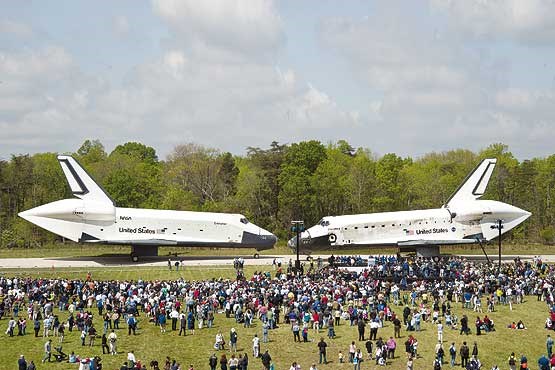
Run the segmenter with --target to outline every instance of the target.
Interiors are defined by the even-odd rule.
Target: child
[[[339,363],[344,363],[344,357],[341,351],[339,351],[338,358]]]
[[[414,358],[418,358],[418,351],[417,353],[418,347],[418,342],[416,338],[415,337],[413,344],[413,356]]]
[[[303,342],[308,342],[308,327],[304,327],[302,331]]]

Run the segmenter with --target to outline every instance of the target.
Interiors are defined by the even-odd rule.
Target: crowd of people
[[[347,360],[339,352],[337,360],[351,363],[358,370],[363,361],[370,360],[381,366],[401,359],[396,353],[397,345],[404,345],[407,369],[412,369],[414,361],[419,358],[417,336],[424,323],[437,327],[438,340],[433,361],[434,368],[443,366],[448,356],[452,366],[459,357],[461,366],[473,370],[481,368],[476,344],[470,351],[465,340],[457,352],[454,342],[447,351],[443,347],[443,329],[448,328],[459,330],[461,334],[479,335],[495,330],[494,322],[487,316],[501,305],[518,305],[525,295],[535,295],[546,302],[551,312],[545,327],[552,329],[555,323],[553,282],[555,277],[555,268],[538,259],[528,262],[518,259],[503,265],[499,272],[495,266],[458,257],[442,258],[401,258],[397,256],[377,256],[364,259],[352,256],[330,257],[326,268],[310,268],[306,275],[295,274],[290,260],[284,273],[280,262],[275,264],[276,272],[255,272],[249,279],[239,274],[236,280],[219,280],[187,281],[180,279],[169,281],[108,281],[68,279],[0,278],[0,318],[6,317],[6,336],[26,335],[26,325],[32,323],[35,337],[44,337],[45,361],[52,361],[52,336],[61,347],[66,331],[79,333],[82,347],[94,346],[97,337],[101,339],[103,353],[114,355],[119,354],[117,328],[127,329],[127,335],[136,335],[142,325],[149,323],[159,327],[161,334],[170,331],[180,336],[194,334],[196,330],[213,327],[215,320],[234,320],[235,326],[229,334],[218,333],[208,363],[211,369],[245,370],[256,358],[266,370],[274,367],[272,357],[260,347],[268,341],[269,332],[280,326],[290,329],[292,341],[309,342],[309,334],[324,331],[329,342],[335,339],[335,327],[343,322],[353,327],[353,338],[364,342],[364,347],[358,348],[355,340],[345,351],[348,355]],[[237,329],[252,327],[254,319],[261,323],[262,336],[250,338],[252,353],[237,353]],[[68,362],[85,363],[89,369],[102,369],[102,360],[94,357],[82,358],[72,353],[68,358]],[[320,363],[327,363],[327,341],[321,336],[314,351],[319,354]],[[134,353],[129,351],[124,369],[146,369],[147,363],[136,362]],[[393,324],[395,335],[388,338],[380,335],[386,322]],[[163,369],[176,370],[181,368],[178,362],[167,359]],[[337,268],[342,265],[356,266],[361,264],[366,268],[358,272]],[[454,314],[452,308],[457,304],[467,310],[460,319]],[[477,315],[473,334],[466,313]],[[409,338],[398,344],[403,326]],[[226,351],[227,340],[232,354],[215,355],[219,351]],[[153,369],[160,368],[156,359],[148,363]],[[553,353],[547,353],[548,362],[555,361]],[[244,263],[237,259],[236,270]]]

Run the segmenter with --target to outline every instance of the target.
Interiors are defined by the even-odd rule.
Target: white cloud
[[[359,88],[354,108],[346,109],[337,101],[345,101],[353,91],[322,89],[322,84],[311,75],[311,85],[297,68],[276,62],[287,47],[281,17],[272,1],[213,0],[208,2],[153,0],[154,15],[167,27],[167,33],[152,40],[158,47],[148,59],[137,59],[121,79],[97,70],[88,74],[85,69],[95,61],[82,62],[75,48],[44,44],[44,38],[0,50],[0,157],[6,157],[9,153],[76,150],[85,138],[98,138],[109,148],[124,141],[137,140],[155,147],[162,158],[175,144],[192,141],[240,153],[246,146],[265,146],[273,140],[291,142],[306,139],[334,140],[343,138],[376,151],[411,155],[461,147],[479,149],[493,142],[506,142],[517,154],[552,153],[552,135],[555,118],[555,97],[552,90],[511,85],[509,75],[511,67],[480,42],[479,50],[449,22],[443,25],[444,14],[455,15],[462,3],[434,1],[433,8],[442,12],[415,16],[406,2],[379,1],[366,19],[336,18],[323,20],[318,31],[323,49],[321,64],[329,63],[325,53],[327,49],[340,57],[339,68],[346,68]],[[528,7],[518,17],[523,32],[511,33],[500,24],[481,33],[482,37],[492,34],[523,38],[546,20]],[[113,18],[113,31],[135,36],[125,15]],[[482,17],[471,12],[460,19]]]
[[[266,146],[273,140],[288,142],[314,137],[317,133],[310,128],[326,129],[351,127],[356,121],[357,115],[341,110],[330,95],[306,83],[290,68],[281,68],[267,58],[253,58],[229,45],[224,46],[212,42],[216,34],[220,34],[222,41],[227,37],[237,38],[244,48],[260,44],[259,54],[275,51],[281,47],[274,35],[281,37],[272,25],[257,38],[256,29],[267,26],[264,19],[255,19],[259,13],[280,25],[279,15],[275,14],[271,3],[263,1],[252,9],[240,2],[232,10],[226,2],[220,4],[223,10],[213,13],[210,9],[193,10],[214,18],[201,21],[215,27],[209,31],[197,24],[196,36],[185,46],[174,43],[151,61],[142,61],[126,74],[122,85],[112,85],[100,75],[94,78],[83,72],[66,50],[58,47],[48,47],[27,53],[5,53],[0,55],[0,73],[7,76],[10,86],[20,86],[18,94],[0,94],[0,104],[14,105],[9,115],[0,115],[0,128],[6,133],[0,140],[2,155],[24,151],[64,151],[75,150],[85,138],[98,138],[109,148],[124,141],[139,140],[155,147],[163,157],[176,144],[192,141],[240,153],[247,146]],[[187,22],[191,14],[180,13],[182,18],[175,14],[171,18],[161,18],[170,24],[174,36],[182,31],[173,27],[173,22]],[[228,20],[242,30],[229,30],[235,26],[218,24],[224,14],[237,18]],[[183,11],[184,3],[174,4]],[[160,7],[167,7],[172,3],[161,3]],[[244,22],[240,28],[236,22]]]
[[[447,41],[436,38],[434,33],[425,29],[415,32],[418,27],[409,19],[397,20],[407,16],[400,14],[393,14],[391,9],[381,11],[369,17],[358,20],[339,18],[325,20],[321,24],[321,40],[325,46],[347,57],[356,69],[357,74],[375,88],[387,91],[391,89],[404,88],[425,88],[430,87],[459,88],[469,82],[464,67],[459,61],[459,51]]]
[[[113,28],[115,33],[119,36],[126,36],[130,31],[130,25],[128,20],[126,16],[120,15],[113,18]]]
[[[26,39],[31,38],[34,34],[33,30],[29,25],[22,23],[10,20],[0,20],[0,34],[8,34],[12,37],[16,37]]]
[[[553,93],[543,90],[534,91],[524,88],[511,88],[508,79],[508,67],[488,49],[475,49],[450,29],[443,27],[434,14],[428,15],[429,19],[415,18],[402,2],[381,2],[370,16],[358,19],[346,18],[333,18],[322,21],[320,27],[321,45],[344,59],[353,73],[353,78],[364,84],[368,92],[368,106],[363,118],[363,133],[381,137],[368,145],[381,152],[395,151],[402,154],[424,153],[434,150],[444,150],[461,147],[477,150],[495,142],[505,142],[519,154],[537,153],[538,148],[550,154],[548,128],[555,130],[555,103]],[[537,17],[537,8],[511,3],[514,20],[518,18],[522,29],[546,22],[546,16]],[[482,14],[480,5],[494,12],[499,2],[475,1],[447,1],[442,5],[467,9],[469,18],[475,12]]]
[[[530,44],[543,43],[552,43],[555,39],[555,2],[551,0],[431,0],[432,7],[445,13],[448,17],[449,24],[465,33],[481,39],[489,39],[512,40]]]
[[[200,40],[204,43],[236,53],[251,54],[272,51],[283,43],[284,39],[282,22],[272,0],[208,0],[204,1],[186,0],[153,0],[153,6],[156,13],[166,22],[173,32],[173,36],[179,40],[184,40],[189,43]]]
[[[54,78],[66,73],[72,62],[72,58],[63,48],[57,47],[44,47],[46,48],[19,53],[0,52],[0,73],[3,77],[11,80],[20,77],[35,77],[45,79],[49,79]],[[56,76],[50,76],[53,72]],[[50,73],[47,76],[46,72]]]

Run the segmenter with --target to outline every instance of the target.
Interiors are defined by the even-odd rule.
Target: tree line
[[[241,213],[258,225],[272,231],[282,240],[289,238],[290,220],[304,220],[307,226],[313,226],[322,216],[433,208],[440,207],[475,166],[484,158],[496,157],[498,162],[484,198],[498,200],[532,212],[531,218],[515,229],[510,236],[513,241],[551,243],[555,241],[555,156],[518,161],[504,144],[493,144],[477,153],[462,149],[427,154],[415,159],[390,153],[380,157],[363,148],[354,149],[347,141],[325,144],[315,140],[289,144],[271,143],[268,148],[248,147],[245,156],[235,156],[230,153],[192,143],[177,145],[164,161],[159,159],[154,148],[133,141],[120,145],[108,154],[99,140],[86,140],[73,155],[111,196],[119,207],[127,207]],[[14,155],[8,160],[0,161],[0,242],[2,247],[31,246],[60,241],[58,237],[17,217],[18,212],[60,199],[72,197],[54,153],[39,153],[32,155]]]

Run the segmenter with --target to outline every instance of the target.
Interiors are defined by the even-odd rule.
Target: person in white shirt
[[[177,329],[177,325],[179,317],[180,316],[178,311],[177,311],[175,307],[174,306],[170,314],[170,317],[172,321],[172,331],[178,330]]]
[[[309,370],[318,370],[315,363],[313,363]]]
[[[289,370],[300,370],[301,368],[301,366],[295,362],[293,362]]]
[[[136,362],[136,359],[133,351],[132,351],[128,353],[127,357],[128,363],[128,367],[133,368]]]
[[[109,344],[110,354],[115,355],[117,354],[117,349],[116,344],[117,340],[117,336],[114,331],[113,329],[110,334],[108,336],[108,340]]]
[[[259,344],[260,340],[257,335],[256,333],[252,341],[253,343],[253,356],[256,358],[260,357],[259,356],[260,345]]]
[[[443,325],[440,320],[439,322],[438,320],[437,328],[438,342],[442,343],[443,341]]]
[[[6,331],[6,335],[7,334],[11,337],[15,336],[14,335],[14,330],[16,326],[16,322],[14,318],[13,317],[9,320],[8,325],[8,327]]]
[[[238,357],[237,359],[234,354],[232,354],[230,359],[228,363],[230,370],[236,370],[239,363]]]

